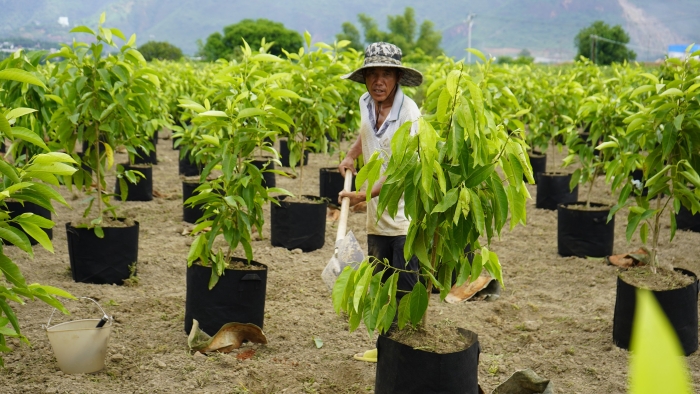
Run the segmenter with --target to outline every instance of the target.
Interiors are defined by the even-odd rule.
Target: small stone
[[[523,323],[523,327],[525,331],[537,331],[540,327],[540,323],[539,323],[535,321],[526,321]]]
[[[158,360],[156,364],[158,366],[156,367],[162,368],[160,369],[166,368],[166,364],[163,361],[159,360]]]
[[[124,356],[122,354],[116,353],[118,354],[115,354],[110,357],[110,361],[115,362],[120,362],[124,360]]]
[[[206,355],[200,352],[195,352],[193,356],[194,359],[199,361],[203,361],[206,360]]]
[[[191,246],[193,242],[194,241],[190,238],[189,238],[185,240],[185,245],[187,246]]]
[[[301,254],[303,253],[302,249],[298,248],[294,249],[292,251],[293,254]]]
[[[58,389],[54,387],[51,387],[46,389],[45,393],[49,394],[53,394],[58,392]]]

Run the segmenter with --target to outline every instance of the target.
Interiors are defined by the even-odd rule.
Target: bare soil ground
[[[376,365],[352,360],[352,354],[373,347],[375,339],[368,336],[363,327],[349,334],[346,319],[334,313],[328,292],[319,275],[333,252],[335,222],[327,223],[325,246],[320,250],[304,254],[270,246],[268,224],[261,239],[254,244],[256,260],[269,266],[264,330],[270,342],[266,345],[246,345],[234,353],[205,356],[189,353],[184,326],[186,256],[192,239],[181,234],[188,225],[181,221],[181,183],[177,171],[177,152],[171,149],[170,140],[161,140],[158,146],[159,163],[154,169],[154,190],[161,196],[150,202],[121,202],[121,210],[141,222],[137,285],[117,286],[74,283],[70,274],[64,223],[81,217],[83,198],[62,190],[74,209],[59,207],[54,234],[55,255],[37,248],[32,260],[11,246],[5,249],[19,264],[29,281],[61,287],[76,295],[96,298],[115,319],[104,370],[91,374],[66,375],[59,370],[42,324],[46,324],[52,308],[37,301],[15,308],[32,347],[10,340],[14,351],[5,357],[6,367],[0,371],[2,393],[177,393],[182,392],[225,393],[372,393]],[[487,394],[516,370],[528,368],[553,381],[556,393],[626,393],[629,354],[612,344],[612,321],[615,298],[616,269],[605,265],[601,259],[563,258],[557,255],[556,212],[534,209],[534,199],[528,203],[528,226],[506,231],[493,247],[502,262],[506,287],[496,302],[470,302],[454,305],[443,303],[433,294],[428,316],[433,323],[463,327],[478,333],[482,349],[479,374],[480,383]],[[700,234],[679,231],[672,245],[668,243],[668,222],[666,218],[660,257],[671,264],[700,273]],[[332,166],[337,162],[327,156],[313,154],[304,175],[304,194],[318,194],[318,168]],[[638,249],[639,241],[627,244],[624,237],[625,211],[617,213],[615,254]],[[59,316],[58,321],[98,317],[98,312],[87,304],[67,301],[71,316]],[[365,214],[353,213],[349,225],[366,248]],[[700,388],[700,352],[686,358],[696,391]],[[596,201],[613,201],[600,178],[594,196]],[[292,180],[277,178],[278,186],[298,191]],[[324,341],[321,349],[314,346],[314,336]],[[536,187],[532,184],[528,187],[534,198]],[[549,170],[557,169],[550,159]]]

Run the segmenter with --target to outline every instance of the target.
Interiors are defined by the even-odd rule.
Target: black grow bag
[[[609,222],[606,221],[611,209],[605,204],[591,203],[591,207],[608,207],[606,210],[591,210],[571,209],[570,205],[582,204],[586,203],[577,202],[558,205],[557,234],[558,252],[561,256],[594,257],[604,257],[613,254],[614,238],[614,215]]]
[[[337,205],[338,195],[344,188],[344,177],[340,173],[337,167],[319,168],[319,187],[320,197],[329,199],[330,203]],[[355,183],[351,182],[351,191],[355,191]]]
[[[280,196],[279,201],[279,206],[271,202],[271,244],[292,250],[298,248],[305,252],[309,252],[323,247],[325,240],[327,202],[319,197],[315,196],[303,196],[314,202],[285,202],[285,196]]]
[[[131,273],[130,267],[138,261],[138,247],[139,223],[134,221],[134,225],[127,227],[103,227],[104,237],[99,239],[95,234],[93,229],[72,227],[70,223],[66,223],[66,227],[69,257],[73,281],[84,283],[105,284],[116,284],[121,285],[124,280],[129,278]]]
[[[153,200],[153,186],[152,165],[136,165],[123,164],[124,170],[132,170],[141,172],[144,176],[144,177],[137,176],[138,183],[134,184],[125,179],[127,187],[127,195],[125,201],[149,201]],[[121,200],[121,188],[119,180],[118,178],[115,183],[115,193],[117,199]]]
[[[212,336],[225,324],[231,322],[252,323],[263,329],[267,274],[267,266],[251,260],[251,264],[265,269],[261,270],[243,270],[227,269],[212,290],[207,289],[211,274],[211,268],[195,264],[187,269],[187,278],[185,323],[184,328],[186,333],[190,333],[193,318],[198,321],[200,329]],[[243,259],[231,258],[231,261],[237,261],[246,262]]]
[[[528,152],[528,155],[532,169],[533,176],[536,183],[537,181],[538,174],[546,172],[546,168],[547,158],[546,154],[543,154],[539,152]]]
[[[375,384],[375,394],[381,394],[397,393],[408,394],[456,393],[463,394],[479,394],[478,377],[478,365],[480,349],[477,334],[461,328],[457,328],[458,332],[471,345],[465,349],[454,353],[440,354],[418,350],[380,335],[377,340],[378,357]]]
[[[152,138],[153,150],[146,153],[139,148],[137,151],[138,153],[134,155],[133,164],[152,164],[154,165],[158,163],[157,156],[157,137]]]
[[[179,175],[188,176],[197,176],[201,174],[202,167],[196,164],[193,157],[189,151],[187,151],[182,158],[182,152],[180,152],[180,157],[178,163],[178,169]]]
[[[652,291],[652,292],[676,333],[686,356],[698,350],[698,283],[697,276],[692,272],[684,269],[676,268],[675,270],[696,279],[693,283],[683,288],[663,291]],[[613,341],[619,348],[629,349],[633,325],[633,321],[636,305],[636,287],[624,281],[618,276],[617,283],[617,290],[613,321]]]
[[[290,152],[288,146],[287,139],[280,139],[279,141],[280,151],[279,149],[280,158],[280,162],[283,167],[290,167],[289,159],[290,161]],[[303,165],[308,165],[309,155],[309,151],[304,149],[303,158]],[[297,166],[300,165],[301,160],[300,159],[298,163],[297,161]]]
[[[553,173],[543,172],[537,176],[536,208],[552,210],[557,210],[557,204],[575,202],[578,200],[578,185],[570,192],[569,185],[571,178],[571,174],[551,172]]]
[[[32,213],[47,219],[51,221],[51,213],[48,209],[34,203],[30,202],[9,201],[5,200],[10,217],[14,218],[25,213]],[[42,227],[42,229],[47,235],[49,239],[53,239],[53,232],[51,228],[46,229]],[[34,238],[27,234],[31,245],[35,245],[39,243]],[[20,225],[16,223],[11,223],[12,226],[23,231]]]
[[[270,159],[262,159],[258,160],[253,160],[250,162],[260,170],[264,170],[265,169],[270,170],[274,170],[275,168],[274,162],[270,161]],[[271,188],[276,186],[275,173],[264,171],[266,172],[262,172],[263,179],[262,186],[265,187]]]
[[[188,204],[186,206],[184,203],[193,195],[195,190],[200,184],[199,182],[193,182],[183,181],[182,183],[183,193],[183,221],[190,223],[196,223],[197,220],[203,216],[203,205],[196,205],[193,207]]]
[[[676,216],[677,229],[682,230],[689,230],[695,232],[700,232],[700,213],[693,215],[691,211],[687,209],[681,204],[680,210]]]

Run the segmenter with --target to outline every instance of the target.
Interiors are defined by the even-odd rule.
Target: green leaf
[[[637,226],[638,226],[641,219],[641,215],[637,214],[630,210],[629,214],[628,215],[628,222],[626,230],[626,236],[627,242],[631,242],[630,241],[636,230]]]
[[[476,228],[479,233],[483,234],[485,230],[485,217],[479,195],[472,190],[468,189],[470,196],[470,200],[471,214],[475,222]]]
[[[284,97],[298,99],[301,97],[295,92],[287,89],[275,89],[270,94],[272,97],[277,98]]]
[[[643,244],[646,244],[647,242],[648,230],[649,228],[647,222],[643,223],[640,229],[640,238]]]
[[[683,92],[680,90],[676,88],[670,88],[659,94],[659,97],[672,96],[676,96],[683,95]]]
[[[682,349],[674,330],[652,293],[647,290],[637,289],[637,304],[634,318],[630,348],[632,355],[629,362],[630,375],[629,388],[631,394],[645,394],[668,393],[688,394],[692,393],[690,384],[691,380]]]
[[[29,239],[26,236],[22,231],[10,226],[6,227],[0,227],[0,238],[5,240],[31,255],[33,254]]]
[[[373,270],[370,265],[363,273],[362,277],[356,283],[354,292],[353,301],[354,310],[359,313],[361,313],[360,302],[364,297],[370,281],[372,277]]]
[[[70,30],[69,33],[86,33],[95,36],[96,34],[93,30],[86,26],[77,26]]]
[[[438,205],[437,204],[431,213],[444,212],[456,203],[458,199],[459,195],[459,189],[455,188],[448,191],[447,193]]]
[[[227,118],[228,116],[225,112],[221,111],[218,111],[213,110],[209,111],[200,112],[198,116],[205,116],[220,117]]]
[[[474,48],[466,48],[466,51],[470,52],[475,55],[485,63],[487,62],[486,58],[482,52]]]
[[[24,221],[17,220],[22,228],[26,233],[32,237],[45,249],[54,254],[54,250],[51,241],[45,231],[35,224]]]
[[[410,320],[411,296],[412,293],[407,293],[409,294],[404,295],[399,302],[398,311],[398,317],[397,321],[399,329],[403,329],[408,321]]]
[[[334,309],[336,313],[340,313],[343,303],[343,296],[345,292],[350,277],[353,271],[352,267],[346,266],[336,280],[333,287],[332,292],[332,298]]]
[[[16,172],[15,167],[12,166],[6,162],[4,158],[0,158],[0,173],[1,173],[8,178],[14,183],[18,183],[22,181],[20,179]]]
[[[36,109],[21,107],[19,108],[15,108],[11,110],[7,113],[6,118],[12,120],[31,113],[37,112],[37,110]]]
[[[418,281],[411,292],[410,313],[410,320],[413,325],[417,325],[420,322],[427,310],[429,300],[429,296],[425,287],[420,281]]]
[[[479,185],[491,175],[495,168],[495,164],[494,163],[481,167],[474,171],[469,174],[469,176],[465,182],[465,187],[469,188],[473,188]]]
[[[3,274],[7,281],[18,287],[26,287],[25,279],[22,274],[18,266],[13,262],[6,256],[0,252],[0,270]]]
[[[674,122],[674,126],[678,132],[679,131],[682,129],[682,124],[685,114],[686,113],[682,113],[675,117]]]
[[[315,345],[317,349],[319,349],[324,346],[322,345],[324,344],[321,338],[316,336],[314,336],[313,339]]]
[[[19,82],[31,84],[35,85],[40,86],[46,89],[46,87],[43,82],[29,72],[20,69],[12,68],[7,68],[0,71],[0,79],[11,80]]]
[[[245,108],[239,112],[237,118],[235,119],[241,119],[249,117],[267,115],[267,111],[257,108]]]
[[[13,137],[26,141],[43,149],[46,151],[50,151],[48,147],[40,137],[40,136],[28,129],[23,127],[14,127],[12,131]]]

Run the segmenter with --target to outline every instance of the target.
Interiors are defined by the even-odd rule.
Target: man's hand
[[[355,192],[353,191],[347,192],[343,190],[339,194],[338,200],[338,204],[342,204],[342,199],[347,196],[350,200],[350,206],[353,206],[357,204],[366,200],[366,193],[363,191]]]
[[[345,171],[348,170],[352,171],[353,175],[356,175],[357,172],[355,168],[354,161],[350,156],[346,156],[341,162],[338,167],[339,173],[340,171],[341,176],[345,177]]]

